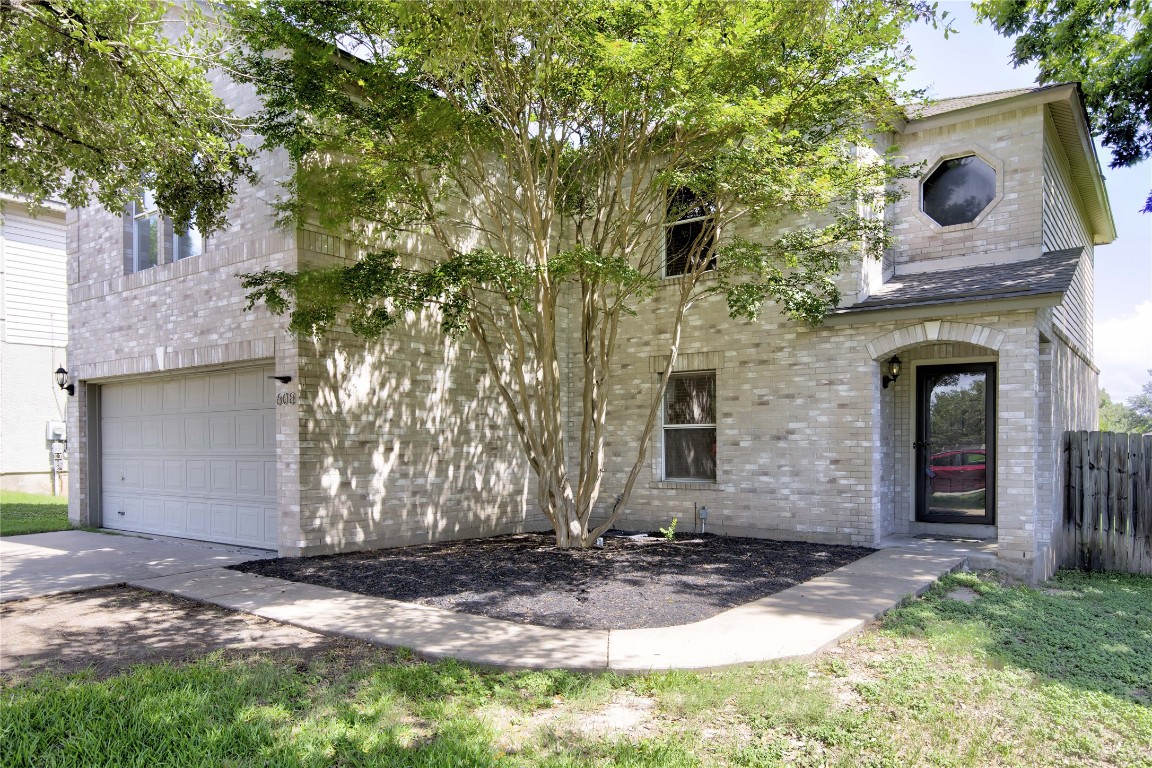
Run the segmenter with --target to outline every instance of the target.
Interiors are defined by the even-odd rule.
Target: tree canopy
[[[988,21],[1002,35],[1016,37],[1013,54],[1014,65],[1036,62],[1041,83],[1080,81],[1094,132],[1112,152],[1111,167],[1128,167],[1152,157],[1152,3],[1147,0],[985,0],[975,3],[978,18]],[[1152,212],[1152,192],[1144,204],[1144,212]]]
[[[1100,403],[1099,426],[1102,431],[1136,433],[1152,433],[1152,370],[1148,370],[1151,379],[1143,385],[1141,393],[1128,398],[1125,402],[1114,402],[1105,390],[1100,391]]]
[[[767,300],[795,319],[816,323],[840,300],[834,278],[844,261],[881,253],[889,239],[881,211],[892,198],[892,181],[911,172],[869,147],[895,111],[901,74],[908,64],[900,33],[907,22],[932,15],[929,6],[888,0],[748,2],[657,0],[310,2],[273,0],[232,9],[232,22],[244,52],[232,67],[252,81],[266,101],[258,124],[268,147],[285,147],[297,169],[281,209],[288,220],[313,219],[364,243],[368,253],[355,264],[295,273],[265,271],[245,277],[250,301],[291,313],[291,328],[317,334],[343,322],[367,338],[385,332],[412,310],[435,308],[445,331],[469,333],[484,356],[539,482],[538,500],[563,546],[589,546],[622,512],[642,467],[668,377],[655,386],[634,462],[597,525],[590,524],[604,477],[604,439],[619,324],[657,291],[673,313],[666,329],[670,371],[676,362],[685,314],[700,300],[723,300],[734,317],[757,318]],[[566,332],[579,339],[575,376],[579,414],[569,436],[557,339]],[[413,237],[436,242],[442,256],[431,260],[412,252]],[[558,307],[570,305],[573,328],[560,328]]]
[[[94,198],[110,210],[119,212],[146,188],[154,190],[159,208],[173,219],[179,232],[192,224],[205,233],[221,228],[238,180],[252,177],[247,151],[239,142],[243,126],[214,94],[205,73],[219,51],[216,37],[207,33],[195,3],[185,3],[181,10],[188,32],[170,40],[164,16],[170,4],[156,0],[2,0],[0,10],[0,191],[39,204],[55,198],[77,208]]]

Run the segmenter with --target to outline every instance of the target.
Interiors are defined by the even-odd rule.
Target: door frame
[[[917,365],[913,402],[914,421],[913,466],[915,495],[913,503],[914,521],[924,523],[957,523],[979,525],[996,525],[996,456],[997,420],[996,415],[997,365],[995,361],[971,361],[921,365]],[[925,465],[925,432],[928,420],[928,404],[924,389],[927,377],[944,373],[970,373],[982,372],[986,376],[985,399],[985,414],[986,514],[982,517],[928,513]]]

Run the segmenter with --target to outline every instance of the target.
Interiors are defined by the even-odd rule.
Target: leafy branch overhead
[[[238,44],[231,68],[255,84],[266,108],[256,117],[267,148],[285,148],[296,169],[280,208],[285,221],[340,233],[365,254],[353,262],[323,260],[298,273],[265,272],[244,276],[251,304],[291,313],[293,330],[320,333],[346,321],[360,336],[377,336],[414,311],[435,309],[446,332],[467,332],[482,353],[539,481],[539,501],[563,546],[589,544],[598,533],[589,523],[605,474],[604,438],[619,328],[654,296],[670,311],[666,327],[654,328],[675,364],[685,315],[701,301],[725,302],[734,318],[756,319],[768,301],[794,319],[817,324],[840,299],[835,278],[845,262],[881,253],[889,239],[882,215],[898,179],[913,172],[874,146],[895,113],[907,53],[900,37],[904,24],[934,16],[930,4],[877,0],[797,2],[702,2],[674,0],[312,2],[277,0],[230,9]],[[559,339],[566,332],[577,338],[578,423],[571,436],[562,408]],[[612,521],[624,507],[641,466],[666,382],[656,384],[636,460],[605,515]]]
[[[111,211],[119,212],[146,188],[155,190],[157,203],[181,232],[191,225],[206,233],[220,229],[239,180],[253,180],[248,151],[240,142],[243,125],[213,92],[206,73],[220,50],[220,39],[210,34],[195,2],[180,5],[181,18],[164,19],[169,4],[150,0],[1,0],[0,5],[0,174],[0,191],[38,204],[55,199],[77,208],[94,198]],[[185,34],[174,40],[164,35],[179,23],[188,26]]]
[[[1094,134],[1112,151],[1112,168],[1128,167],[1152,158],[1152,4],[1146,0],[983,0],[974,4],[979,18],[990,23],[1001,35],[1015,37],[1013,60],[1016,66],[1036,62],[1041,84],[1080,81]],[[1142,210],[1152,214],[1152,191]]]

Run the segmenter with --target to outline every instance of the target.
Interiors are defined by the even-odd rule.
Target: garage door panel
[[[236,448],[243,450],[259,449],[263,447],[263,419],[260,413],[244,413],[236,415]]]
[[[164,481],[163,483],[165,491],[169,491],[182,492],[186,490],[186,475],[187,477],[186,461],[181,459],[169,459],[163,461],[163,473]]]
[[[209,406],[213,408],[231,406],[235,404],[235,375],[230,373],[222,373],[209,375]]]
[[[191,492],[206,492],[210,490],[208,460],[189,460],[186,462],[187,470],[187,490]]]
[[[264,492],[263,485],[263,479],[262,462],[256,461],[236,461],[236,486],[237,494],[263,496]]]
[[[215,537],[236,538],[236,510],[235,505],[227,504],[211,504],[211,534]]]
[[[140,462],[142,477],[142,484],[145,489],[152,490],[162,490],[163,486],[162,461],[158,459],[148,459]]]
[[[162,449],[167,452],[184,450],[185,445],[185,427],[183,418],[167,418],[163,420],[162,429]]]
[[[146,497],[142,498],[143,522],[150,530],[156,530],[162,528],[163,524],[163,500],[157,497]]]
[[[264,414],[262,419],[263,425],[263,446],[274,451],[276,443],[276,421],[275,412]]]
[[[190,501],[186,503],[187,515],[187,519],[188,533],[196,535],[207,535],[211,533],[210,518],[210,504],[203,502]]]
[[[264,507],[265,522],[264,533],[264,542],[270,546],[276,546],[278,543],[278,535],[279,517],[277,509],[273,507]]]
[[[142,419],[140,423],[141,441],[141,448],[146,451],[155,451],[163,449],[162,430],[162,420],[155,418],[153,419]]]
[[[233,495],[236,490],[235,476],[236,466],[234,461],[226,460],[212,460],[210,464],[210,490],[215,494]]]
[[[182,500],[172,499],[163,499],[163,525],[167,530],[175,532],[181,532],[187,529],[186,503]]]
[[[263,507],[243,505],[237,505],[236,510],[237,534],[240,538],[254,540],[264,540],[263,532],[264,512]]]
[[[122,422],[121,441],[121,447],[126,451],[138,451],[142,448],[141,435],[141,423],[137,420],[126,420]]]
[[[163,407],[164,413],[169,413],[181,411],[185,408],[184,393],[184,383],[182,379],[173,379],[164,382],[162,386]]]
[[[215,449],[232,449],[235,445],[235,416],[229,415],[214,416],[209,419],[210,440],[210,448]]]
[[[204,375],[184,377],[184,408],[191,410],[204,410],[209,407],[208,388],[208,377]]]
[[[183,536],[231,543],[274,547],[277,542],[276,475],[274,389],[264,383],[273,369],[268,367],[109,384],[102,387],[102,464],[105,525],[110,528]]]
[[[264,402],[264,384],[265,378],[262,370],[256,370],[236,374],[236,405],[258,405]]]
[[[140,385],[140,412],[144,414],[157,414],[162,412],[163,408],[163,384],[160,382],[148,382]]]
[[[184,438],[185,446],[189,451],[206,450],[209,448],[209,426],[207,420],[200,418],[194,419],[186,419],[184,422]]]

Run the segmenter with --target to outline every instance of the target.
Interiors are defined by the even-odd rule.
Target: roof
[[[894,276],[863,302],[837,309],[836,313],[845,313],[894,308],[1061,294],[1068,290],[1079,263],[1083,247],[1046,253],[1039,258],[1022,262],[965,267],[961,269],[936,271]]]
[[[1041,86],[1032,88],[1020,88],[939,99],[924,105],[911,104],[903,106],[910,119],[922,119],[953,111],[1032,93],[1036,93],[1046,90],[1053,86]]]

